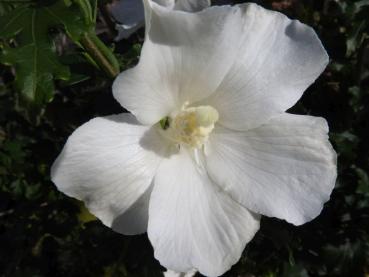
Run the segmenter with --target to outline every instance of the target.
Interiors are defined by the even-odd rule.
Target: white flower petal
[[[211,5],[210,0],[177,0],[175,4],[175,5],[174,9],[179,10],[190,12],[197,12],[202,10],[210,6]]]
[[[136,115],[139,121],[145,124],[153,124],[180,107],[187,101],[191,103],[202,99],[213,93],[229,70],[235,59],[237,46],[242,28],[242,14],[241,9],[234,7],[212,7],[197,13],[190,13],[179,11],[173,11],[150,1],[146,6],[148,20],[147,25],[148,31],[143,47],[139,64],[133,69],[121,73],[113,84],[113,92],[116,99],[126,108]]]
[[[162,6],[164,7],[173,8],[175,6],[175,2],[177,1],[173,0],[142,0],[145,1],[149,1],[149,2],[151,1],[157,3],[157,4]]]
[[[84,201],[89,210],[95,215],[106,225],[123,234],[134,234],[146,232],[147,223],[147,208],[152,180],[160,161],[165,153],[165,145],[155,131],[145,126],[139,125],[132,115],[126,114],[121,114],[102,118],[96,118],[79,127],[69,138],[64,148],[52,168],[51,176],[58,189],[68,195]]]
[[[255,129],[242,132],[237,132],[218,126],[211,135],[207,149],[206,161],[210,176],[237,201],[254,212],[269,216],[281,218],[297,226],[313,219],[320,213],[324,203],[328,200],[335,184],[336,176],[336,154],[328,140],[328,127],[326,121],[322,118],[287,114],[283,114],[271,120],[267,123]]]
[[[203,168],[197,167],[187,152],[182,149],[180,154],[174,155],[161,163],[154,181],[155,185],[150,199],[148,232],[149,238],[154,248],[155,256],[164,267],[179,272],[185,272],[195,269],[207,276],[219,276],[229,269],[240,257],[246,243],[250,241],[259,227],[259,219],[220,190],[215,184],[211,182]]]
[[[290,19],[280,13],[267,10],[255,4],[246,4],[238,6],[242,13],[242,29],[239,34],[241,44],[237,47],[228,48],[228,51],[237,51],[237,60],[217,90],[206,103],[216,108],[220,115],[219,122],[229,128],[240,130],[245,130],[256,127],[270,119],[271,117],[282,113],[294,105],[301,96],[308,86],[312,84],[325,68],[329,59],[325,50],[313,29],[298,21]]]

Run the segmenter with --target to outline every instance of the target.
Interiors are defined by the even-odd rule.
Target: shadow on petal
[[[110,115],[103,118],[113,122],[120,123],[127,123],[131,125],[139,126],[143,126],[142,125],[132,114],[128,113],[124,113],[120,114]],[[130,115],[128,116],[123,116],[124,115]],[[121,114],[122,116],[120,116]]]
[[[147,231],[148,217],[148,211],[149,201],[153,186],[153,182],[148,188],[134,204],[127,210],[122,214],[116,218],[114,220],[111,227],[114,231],[128,235],[135,235],[144,233]]]
[[[174,154],[178,153],[179,149],[173,145],[174,144],[170,142],[165,138],[160,135],[156,129],[158,128],[154,125],[144,133],[139,142],[140,146],[146,150],[149,151],[153,152],[159,156],[163,158],[168,158],[172,156]]]

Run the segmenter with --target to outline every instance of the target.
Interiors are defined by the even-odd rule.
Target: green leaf
[[[307,277],[309,276],[308,273],[304,267],[300,265],[292,265],[285,263],[283,269],[283,273],[280,275],[283,277],[298,277],[296,276],[303,277]]]
[[[74,0],[75,3],[79,6],[84,18],[85,23],[88,24],[95,23],[95,20],[94,9],[89,0]]]
[[[15,84],[22,96],[23,100],[36,106],[41,106],[52,99],[54,90],[54,84],[53,79],[69,79],[69,69],[60,63],[57,56],[53,42],[48,35],[48,31],[50,27],[56,24],[54,18],[45,16],[45,11],[49,8],[24,8],[16,9],[6,16],[0,19],[0,26],[4,26],[1,33],[1,38],[6,38],[19,32],[17,39],[19,47],[12,48],[5,46],[0,56],[0,62],[9,65],[13,65],[16,70]],[[7,21],[7,24],[1,24],[1,21]]]
[[[28,14],[27,9],[27,7],[20,7],[22,8],[15,9],[11,11],[5,15],[1,17],[0,18],[0,38],[6,38],[13,37],[25,27],[23,24],[22,17]]]
[[[70,75],[68,67],[61,64],[54,52],[52,44],[48,43],[40,43],[36,42],[24,46],[20,48],[8,48],[4,50],[0,61],[6,64],[14,65],[17,73],[16,75],[15,84],[27,102],[31,102],[39,106],[51,100],[53,96],[54,88],[53,78],[67,80]]]
[[[69,7],[70,6],[72,5],[72,0],[64,0],[65,5]]]
[[[356,49],[360,47],[366,36],[365,31],[366,25],[367,27],[367,22],[363,21],[359,22],[355,22],[352,31],[349,33],[348,38],[346,42],[346,49],[347,47],[346,53],[347,57],[348,57],[353,54],[356,50]]]
[[[97,65],[111,77],[115,77],[119,72],[119,65],[111,50],[96,36],[94,30],[96,14],[96,0],[79,0],[72,1],[58,0],[52,5],[47,5],[41,1],[38,5],[19,6],[0,18],[0,39],[4,40],[0,47],[0,62],[7,65],[14,66],[16,71],[15,84],[26,105],[34,107],[38,110],[46,103],[52,100],[54,93],[54,80],[68,80],[70,76],[69,68],[61,63],[55,49],[54,43],[49,33],[51,28],[61,27],[74,42],[86,50]],[[76,83],[84,79],[80,76],[70,83]],[[15,43],[7,40],[15,38]]]
[[[358,176],[359,180],[358,182],[357,193],[367,196],[369,196],[369,177],[367,173],[363,169],[359,168],[355,168],[355,170]]]
[[[74,42],[78,42],[81,37],[83,33],[93,30],[95,22],[86,22],[80,10],[77,6],[73,5],[68,7],[62,2],[57,2],[56,4],[50,7],[44,7],[45,14],[51,18],[54,23],[54,25],[58,25],[62,26],[68,35]]]
[[[81,16],[78,6],[67,6],[64,1],[57,1],[54,5],[48,6],[39,6],[19,7],[0,18],[0,39],[7,39],[15,37],[17,47],[11,47],[4,43],[0,57],[0,62],[15,67],[16,73],[15,84],[25,102],[36,107],[42,107],[42,105],[52,100],[54,92],[54,79],[68,80],[70,76],[69,68],[61,63],[57,55],[53,41],[49,35],[50,28],[54,28],[60,26],[65,30],[72,39],[78,41],[82,34],[91,29],[91,25],[86,25]]]

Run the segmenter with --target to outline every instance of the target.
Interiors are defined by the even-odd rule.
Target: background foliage
[[[112,75],[136,64],[143,38],[142,30],[129,39],[114,43],[114,33],[105,1],[76,0],[38,1],[20,1],[0,0],[0,221],[0,276],[161,276],[162,269],[154,258],[152,249],[146,235],[130,237],[120,235],[105,227],[85,210],[81,203],[58,192],[49,179],[50,167],[68,137],[75,128],[93,117],[107,115],[124,111],[111,95]],[[314,27],[331,56],[331,62],[324,74],[308,89],[303,98],[290,112],[326,117],[330,125],[332,142],[338,153],[339,173],[336,188],[321,215],[310,223],[297,227],[276,219],[264,217],[255,239],[247,246],[241,259],[225,276],[266,276],[369,276],[369,45],[369,1],[335,0],[279,0],[275,1],[255,1],[266,7],[281,11]],[[217,1],[239,3],[244,1]]]

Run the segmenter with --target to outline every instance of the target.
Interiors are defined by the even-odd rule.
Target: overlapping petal
[[[203,168],[195,164],[185,149],[180,154],[174,155],[162,162],[155,178],[155,184],[150,200],[148,234],[155,251],[155,256],[163,266],[178,272],[188,272],[194,268],[206,276],[219,276],[231,267],[240,257],[246,243],[250,241],[259,227],[259,218],[234,201],[227,195],[220,191],[216,185],[211,182]]]
[[[208,145],[206,161],[210,176],[227,192],[237,201],[254,212],[273,217],[278,217],[296,225],[302,224],[314,218],[320,213],[324,203],[328,200],[336,181],[336,155],[328,140],[328,127],[326,121],[321,118],[288,114],[284,114],[271,120],[267,123],[255,129],[242,132],[236,132],[229,129],[219,127],[213,132]]]
[[[216,108],[220,115],[220,123],[232,129],[245,130],[258,126],[274,116],[284,112],[296,103],[308,86],[312,84],[325,68],[328,62],[328,56],[318,37],[312,28],[296,20],[291,20],[281,13],[267,10],[255,4],[245,4],[240,6],[243,27],[239,34],[240,43],[229,49],[223,51],[237,51],[237,58],[234,64],[215,93],[206,102]]]
[[[191,103],[198,101],[210,95],[219,85],[236,59],[236,51],[242,29],[243,18],[241,9],[234,7],[212,7],[197,13],[190,13],[168,9],[150,1],[145,5],[150,5],[147,9],[146,16],[150,18],[147,24],[148,29],[139,64],[133,69],[123,72],[116,80],[113,87],[114,96],[122,105],[136,115],[139,121],[145,124],[152,124],[157,122],[165,116],[178,109],[187,101]]]
[[[121,114],[102,118],[96,118],[79,127],[69,138],[62,152],[53,165],[51,174],[52,180],[60,190],[68,195],[84,201],[89,210],[95,215],[106,225],[123,234],[134,234],[146,232],[148,211],[147,213],[149,196],[151,191],[151,183],[157,168],[162,158],[166,153],[166,145],[153,129],[139,124],[132,115]]]

